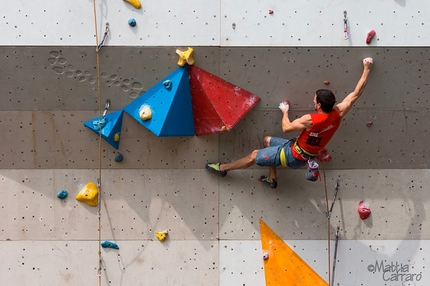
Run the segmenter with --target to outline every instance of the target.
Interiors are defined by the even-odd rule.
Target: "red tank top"
[[[340,115],[337,109],[333,109],[330,113],[310,114],[312,119],[312,128],[309,130],[302,130],[299,135],[297,141],[299,145],[302,149],[308,153],[316,155],[330,140],[338,128],[340,124]]]

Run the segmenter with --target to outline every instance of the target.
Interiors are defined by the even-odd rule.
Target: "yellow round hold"
[[[142,121],[144,121],[148,120],[152,118],[152,112],[151,108],[147,105],[142,105],[139,111],[139,116]]]
[[[119,133],[115,133],[114,136],[114,141],[117,142],[120,140],[120,136]]]

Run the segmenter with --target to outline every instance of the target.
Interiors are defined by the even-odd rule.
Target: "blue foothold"
[[[119,249],[118,245],[116,243],[109,241],[103,241],[102,243],[101,241],[101,246],[104,248],[108,248]]]
[[[123,155],[120,153],[118,153],[115,157],[115,162],[119,162],[123,161]]]
[[[134,18],[130,18],[128,21],[128,24],[132,27],[136,26],[136,20]]]
[[[59,199],[63,199],[67,197],[68,196],[68,192],[66,190],[62,190],[58,192],[57,196]]]
[[[107,122],[106,118],[102,118],[98,120],[94,120],[93,123],[94,130],[98,131],[103,128],[106,124]]]
[[[163,86],[164,85],[166,89],[170,90],[172,87],[172,82],[171,80],[167,80],[163,82]]]

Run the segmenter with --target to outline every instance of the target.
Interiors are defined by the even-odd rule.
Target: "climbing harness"
[[[313,154],[308,152],[301,148],[297,141],[297,139],[294,143],[293,147],[296,152],[304,159],[307,160],[315,158],[317,155],[318,154]]]
[[[327,218],[330,218],[332,213],[333,209],[337,196],[339,189],[339,180],[338,180],[335,185],[335,191],[332,203],[330,209],[326,215]]]
[[[336,233],[335,246],[334,253],[333,264],[332,275],[331,286],[334,286],[335,271],[337,255],[338,244],[339,236],[340,227],[338,225]]]
[[[108,35],[109,31],[109,23],[107,22],[106,21],[105,32],[101,41],[97,46],[96,49],[97,53],[98,52],[104,44],[105,41]]]
[[[343,18],[344,24],[344,35],[346,41],[349,37],[348,26],[347,11],[345,9],[344,14],[344,20]]]

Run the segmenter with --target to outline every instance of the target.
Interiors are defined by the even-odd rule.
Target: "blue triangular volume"
[[[189,81],[188,66],[184,66],[177,69],[146,92],[125,107],[124,111],[156,135],[159,136],[194,136],[194,124],[191,99],[191,94]],[[152,113],[152,117],[146,120],[142,120],[140,116],[140,110],[143,105],[149,107]]]
[[[120,137],[122,124],[123,114],[123,110],[118,110],[118,111],[108,114],[102,119],[98,118],[95,118],[91,120],[84,122],[84,125],[95,132],[96,134],[100,135],[100,128],[101,132],[102,138],[106,141],[116,149],[120,148],[119,147]]]

